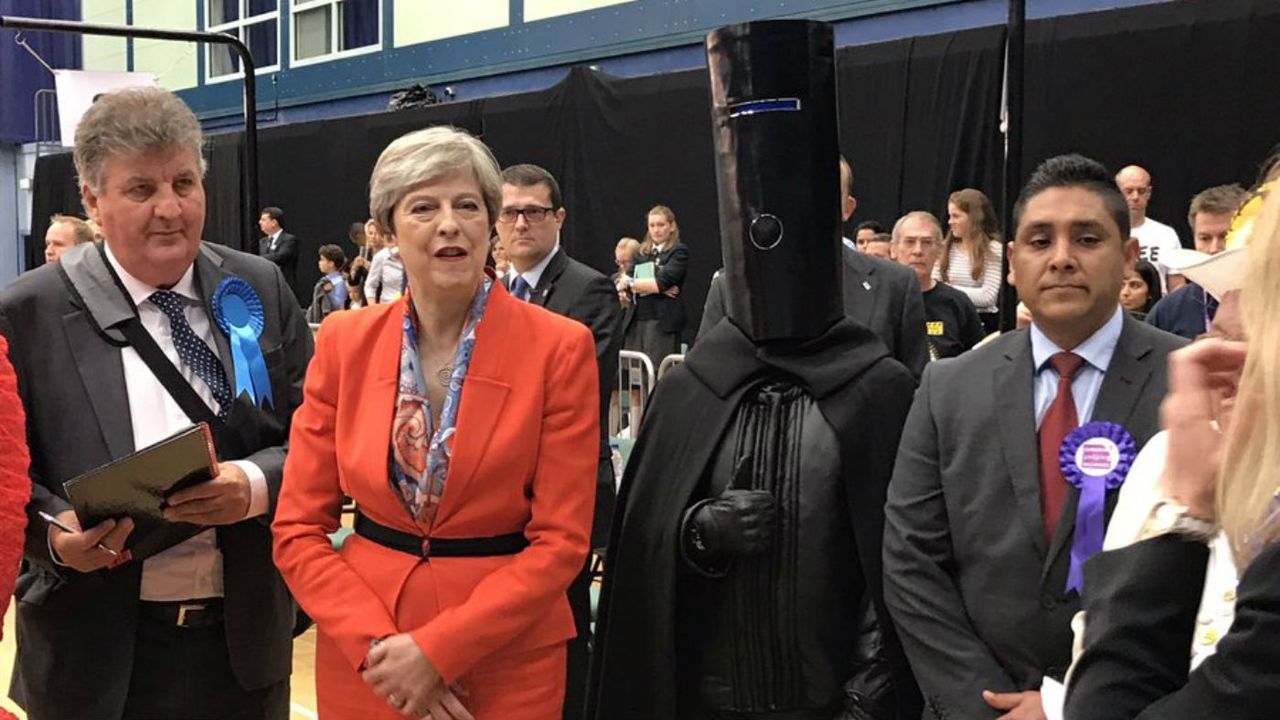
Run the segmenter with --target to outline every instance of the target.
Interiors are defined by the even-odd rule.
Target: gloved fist
[[[776,525],[776,504],[772,494],[766,491],[728,489],[716,498],[705,500],[693,506],[686,514],[682,529],[682,538],[686,557],[702,570],[715,572],[734,558],[755,555],[765,551],[771,544]]]

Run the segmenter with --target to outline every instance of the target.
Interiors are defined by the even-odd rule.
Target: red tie
[[[1059,379],[1056,397],[1043,417],[1039,430],[1042,513],[1046,537],[1051,544],[1067,493],[1067,485],[1060,466],[1059,453],[1064,437],[1078,426],[1078,417],[1072,391],[1072,380],[1085,362],[1080,356],[1067,352],[1059,352],[1048,360],[1058,374]]]

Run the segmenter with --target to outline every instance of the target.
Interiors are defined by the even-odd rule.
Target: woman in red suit
[[[381,154],[370,181],[370,210],[381,231],[394,237],[405,266],[409,293],[396,302],[331,315],[319,331],[301,406],[293,418],[290,446],[273,526],[276,563],[301,606],[318,624],[316,684],[321,719],[424,718],[435,720],[558,720],[563,704],[566,641],[575,634],[565,591],[585,561],[592,518],[598,438],[597,372],[591,332],[578,323],[512,298],[485,268],[490,231],[500,205],[500,174],[493,156],[479,140],[453,128],[430,128],[398,138]],[[336,551],[328,536],[337,530],[344,494],[359,505],[354,534]]]
[[[22,554],[27,521],[25,508],[30,496],[29,457],[26,439],[25,414],[18,392],[15,372],[8,359],[8,344],[4,337],[0,335],[0,617],[4,616],[14,591],[16,577]],[[0,709],[0,720],[14,717],[4,710]]]

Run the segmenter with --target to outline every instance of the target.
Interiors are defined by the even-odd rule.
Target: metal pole
[[[1021,176],[1024,104],[1025,12],[1025,0],[1009,0],[1006,39],[1006,66],[1005,71],[1006,121],[1005,158],[1003,174],[1004,186],[1004,241],[1007,247],[1016,229],[1013,224],[1013,207],[1021,188]],[[1016,295],[1007,286],[1008,269],[1007,252],[1002,252],[1002,291],[1000,295],[1000,330],[1005,331],[1013,329],[1016,324]]]
[[[0,16],[0,28],[6,29],[77,33],[78,34],[212,43],[231,46],[239,55],[243,72],[245,139],[244,165],[241,176],[241,195],[246,217],[254,216],[258,209],[257,135],[256,112],[256,68],[250,50],[239,38],[221,33],[156,29],[127,26],[107,25],[54,19]],[[252,248],[253,237],[249,222],[242,218],[242,248]]]

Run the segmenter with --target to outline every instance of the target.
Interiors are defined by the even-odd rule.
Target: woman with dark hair
[[[1144,319],[1150,310],[1161,297],[1159,270],[1149,261],[1139,259],[1133,269],[1126,269],[1120,296],[1120,302],[1124,309],[1137,318]]]
[[[647,215],[648,232],[635,254],[629,274],[617,280],[618,292],[631,291],[634,297],[634,312],[625,337],[624,348],[645,353],[651,361],[656,372],[663,358],[680,351],[682,335],[687,319],[684,303],[679,294],[687,273],[688,247],[681,241],[675,213],[667,206],[657,205]]]
[[[979,190],[968,188],[953,192],[948,199],[948,230],[934,276],[939,280],[959,290],[967,296],[977,309],[986,333],[997,330],[1001,279],[1001,236],[995,211],[989,198]]]

